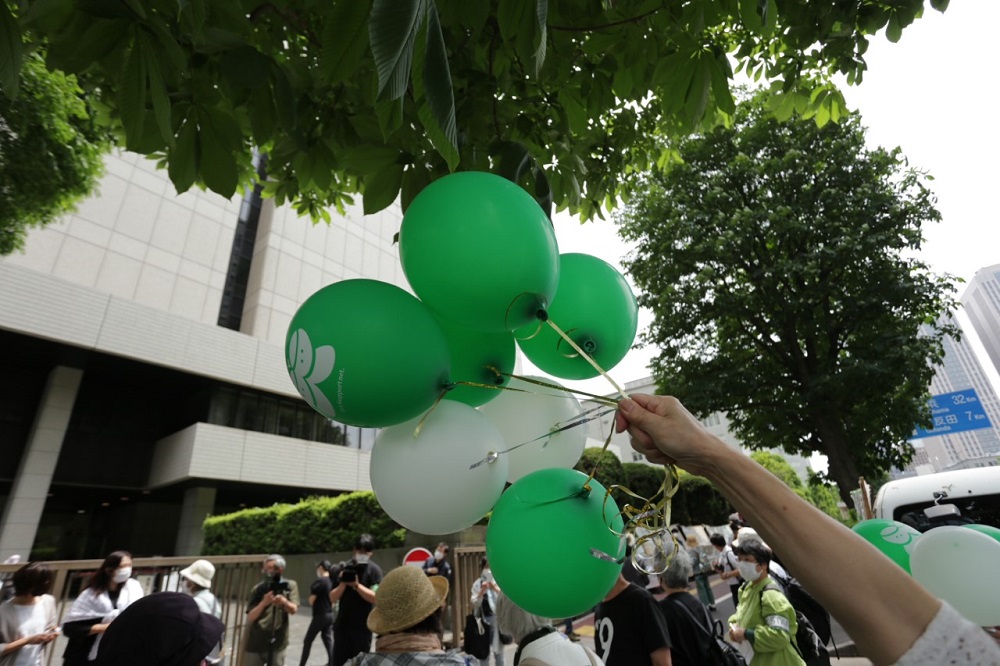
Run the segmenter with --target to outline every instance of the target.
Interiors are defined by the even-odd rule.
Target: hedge
[[[385,514],[371,491],[361,491],[333,497],[310,497],[296,504],[277,504],[270,507],[245,509],[229,514],[209,517],[203,522],[204,542],[202,555],[249,554],[262,552],[262,544],[267,544],[266,550],[290,555],[306,553],[351,551],[359,533],[363,531],[372,534],[379,548],[399,547],[404,544],[406,531]]]

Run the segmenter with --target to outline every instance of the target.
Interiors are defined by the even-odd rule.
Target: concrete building
[[[913,441],[919,455],[914,458],[908,469],[919,474],[966,468],[996,465],[1000,452],[1000,401],[968,339],[969,331],[958,341],[948,338],[943,341],[945,353],[942,365],[938,368],[928,391],[935,396],[974,388],[992,427],[918,439]],[[969,314],[980,338],[985,343],[990,330],[979,326],[986,323],[983,314],[995,317],[1000,310],[979,309],[976,314],[981,324],[975,324],[971,310]],[[948,314],[949,324],[956,325],[955,319]],[[968,290],[963,298],[964,303],[970,294]],[[977,273],[976,281],[986,269]]]
[[[983,345],[995,369],[1000,373],[1000,264],[979,269],[960,298],[964,309],[979,339]]]
[[[298,305],[321,286],[340,279],[367,277],[406,286],[392,239],[402,222],[398,207],[364,218],[358,207],[328,226],[297,217],[293,209],[250,195],[229,200],[197,189],[177,196],[165,174],[144,158],[125,153],[109,156],[99,191],[61,222],[30,232],[24,252],[0,259],[0,339],[5,357],[0,389],[0,560],[15,552],[36,559],[99,557],[118,547],[140,555],[196,554],[200,547],[200,524],[207,514],[295,500],[308,495],[369,488],[368,455],[375,431],[337,425],[314,412],[296,394],[284,365],[284,331]]]

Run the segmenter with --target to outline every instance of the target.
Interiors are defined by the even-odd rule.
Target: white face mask
[[[355,559],[356,563],[361,564],[368,563],[371,557],[367,554],[359,553],[355,555]]]
[[[442,550],[436,550],[434,556],[436,561],[440,561],[444,559],[445,554]]]
[[[115,571],[113,578],[114,582],[120,584],[125,582],[131,577],[132,571],[132,567],[125,567]]]
[[[747,581],[756,581],[761,575],[757,568],[758,564],[752,562],[738,561],[738,570],[742,578]]]
[[[493,581],[493,575],[491,569],[484,569],[482,575],[484,580],[488,583]]]

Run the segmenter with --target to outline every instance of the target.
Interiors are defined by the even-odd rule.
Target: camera
[[[340,580],[344,582],[353,582],[357,580],[358,576],[358,570],[357,565],[351,562],[346,562],[341,565],[340,576]]]
[[[267,591],[272,592],[276,595],[282,595],[287,597],[290,591],[290,586],[288,582],[284,580],[282,580],[280,574],[275,574],[269,582]]]

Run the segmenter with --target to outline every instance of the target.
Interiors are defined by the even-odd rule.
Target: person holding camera
[[[375,544],[374,539],[370,534],[362,534],[357,538],[353,551],[353,558],[343,564],[340,570],[337,586],[331,590],[329,597],[332,604],[339,602],[339,611],[334,623],[333,666],[341,666],[360,653],[371,650],[372,632],[368,627],[367,620],[375,602],[375,593],[382,580],[383,572],[371,559]]]
[[[264,560],[261,574],[265,578],[252,589],[247,609],[248,628],[243,666],[284,666],[289,634],[289,617],[297,612],[299,595],[297,583],[282,576],[287,563],[281,555],[271,554]]]

